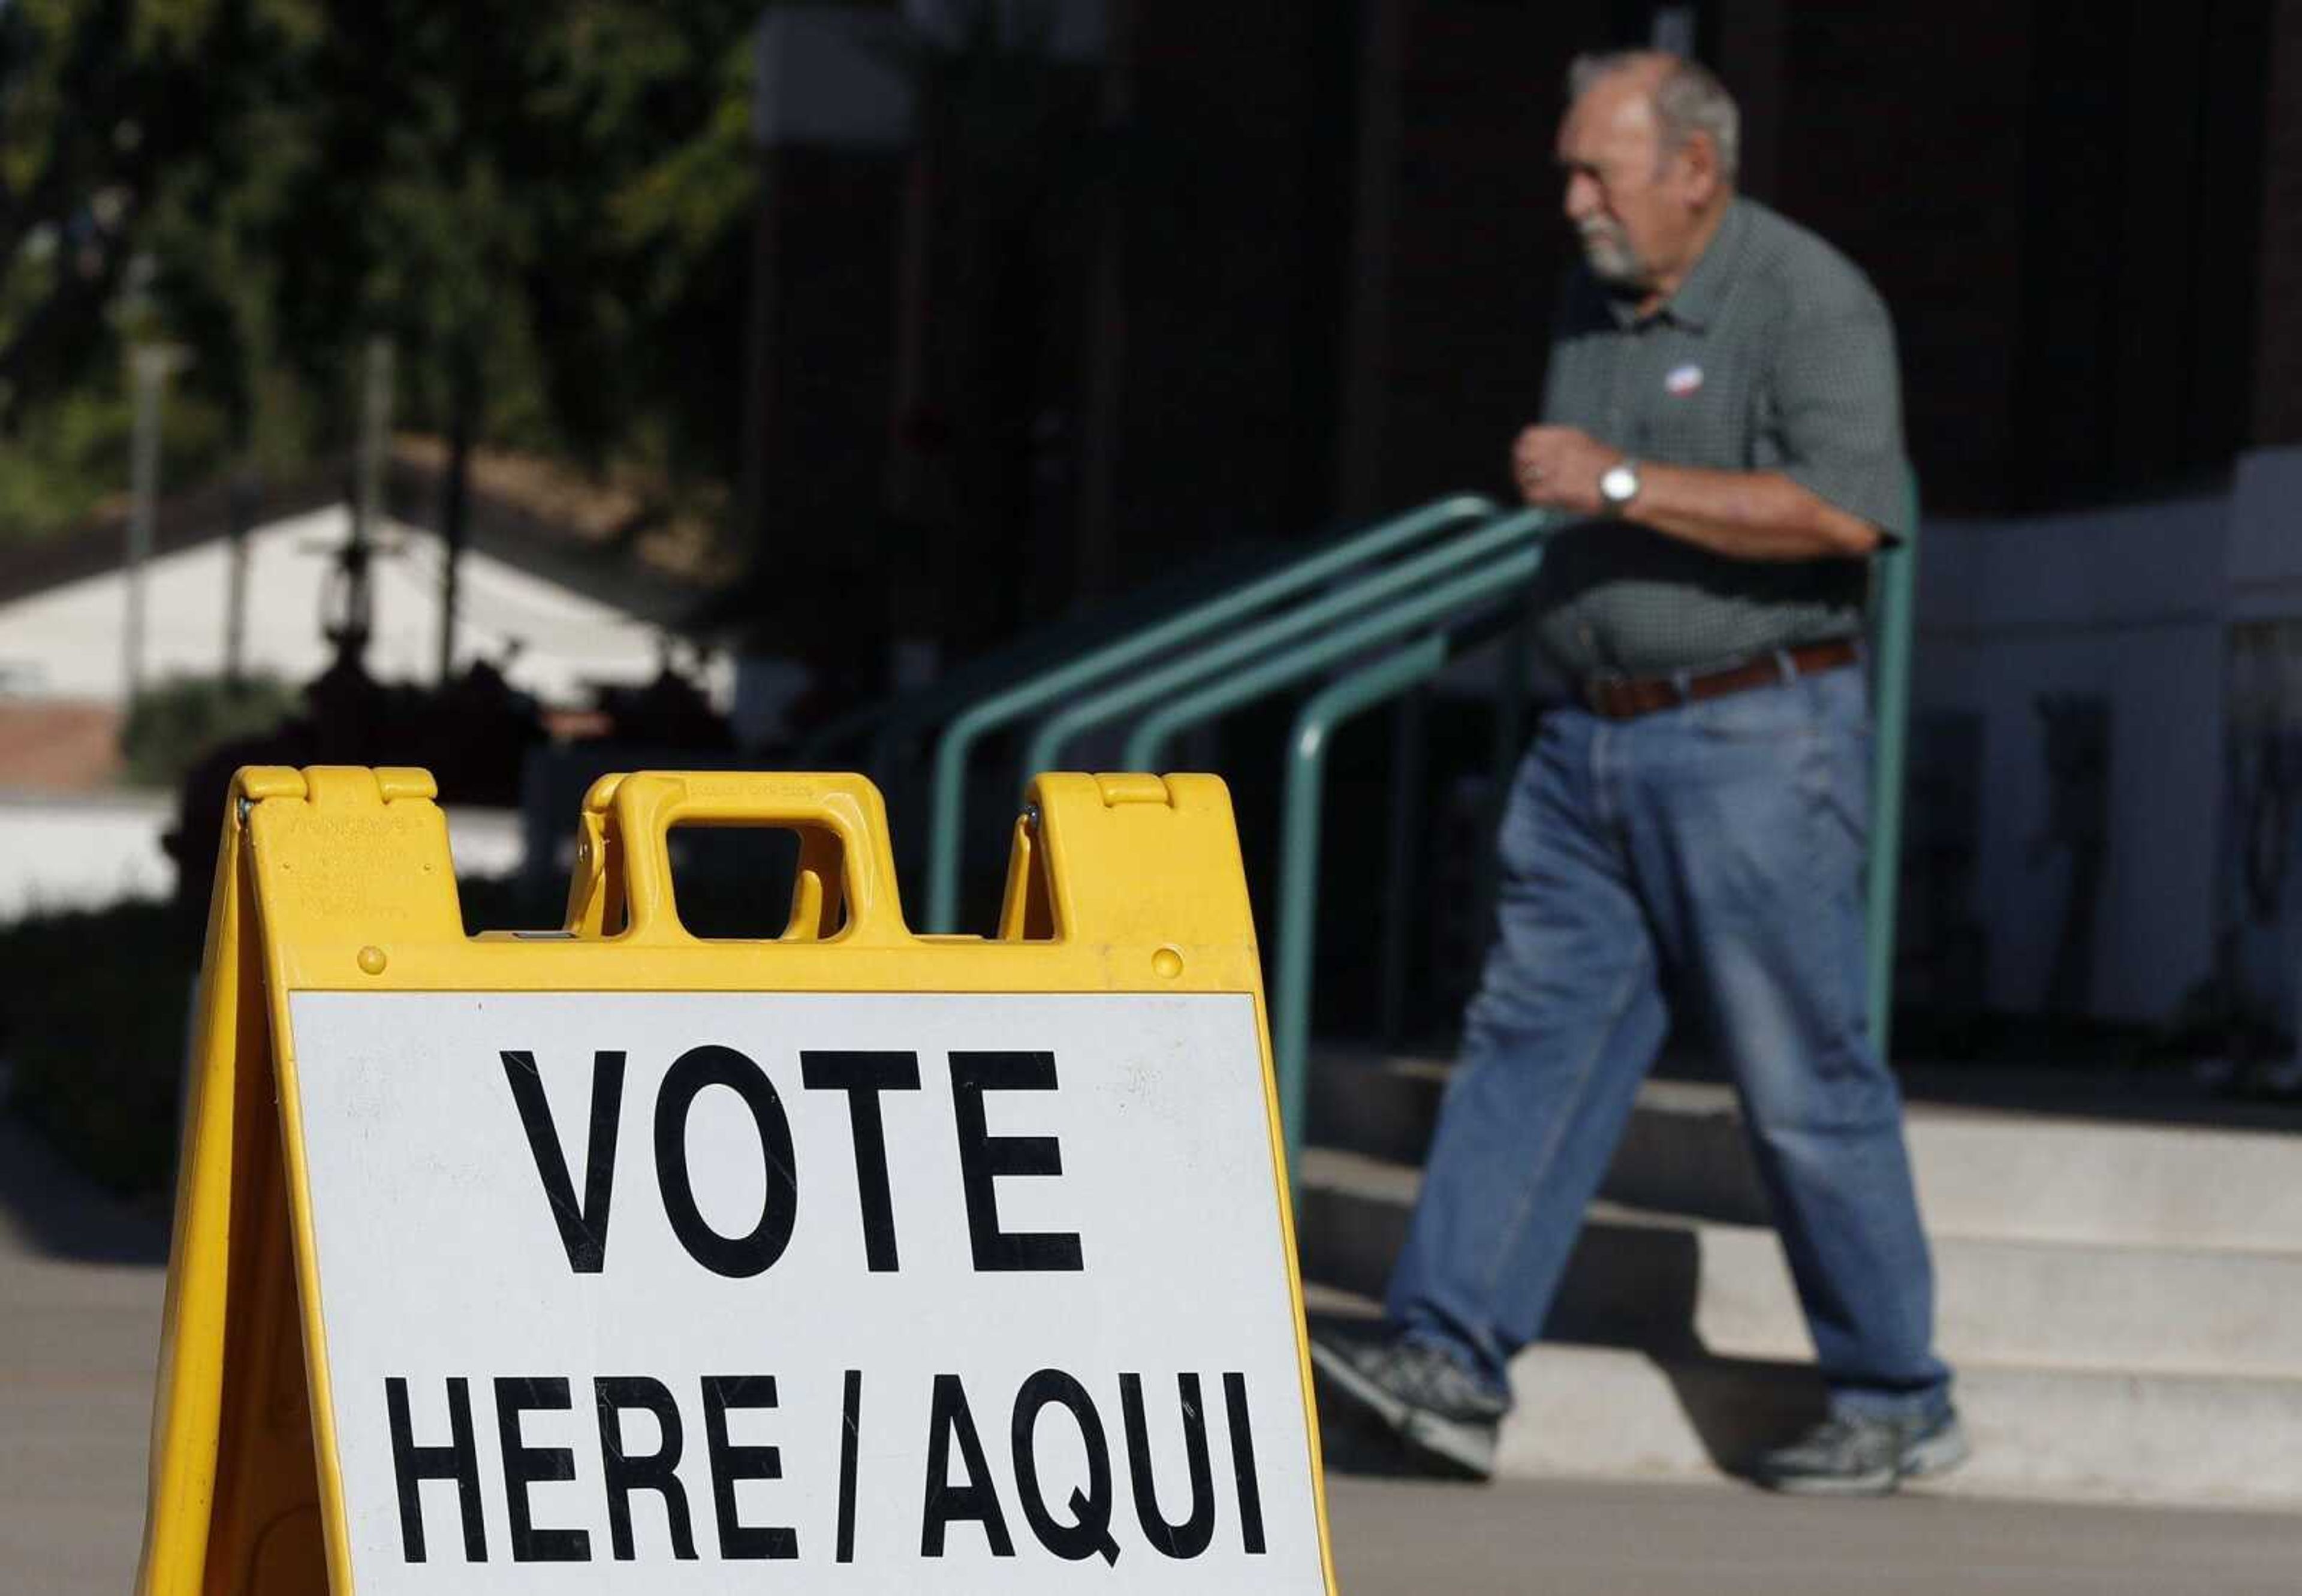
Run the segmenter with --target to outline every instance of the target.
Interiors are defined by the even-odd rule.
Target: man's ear
[[[1678,153],[1682,181],[1688,199],[1697,210],[1709,206],[1723,181],[1717,146],[1710,133],[1697,130],[1687,136]]]

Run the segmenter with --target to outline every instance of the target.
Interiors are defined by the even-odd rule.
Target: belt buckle
[[[1586,708],[1593,713],[1610,718],[1620,718],[1614,693],[1626,679],[1617,673],[1600,671],[1584,677],[1582,686],[1582,695]]]

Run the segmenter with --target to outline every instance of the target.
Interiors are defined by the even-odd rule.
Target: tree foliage
[[[195,361],[180,381],[185,453],[224,451],[284,465],[349,436],[357,351],[376,332],[399,346],[403,423],[442,427],[460,398],[478,404],[480,429],[493,441],[564,453],[592,466],[637,458],[668,480],[733,475],[753,167],[746,137],[753,0],[0,0],[0,433],[20,458],[47,452],[55,473],[87,472],[50,418],[91,404],[121,407],[122,345],[159,337],[188,346]],[[71,429],[80,452],[116,446],[116,423]]]

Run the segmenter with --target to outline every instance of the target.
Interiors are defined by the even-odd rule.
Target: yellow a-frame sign
[[[566,924],[555,932],[466,935],[433,781],[415,769],[244,769],[229,811],[211,912],[157,1390],[141,1591],[154,1595],[727,1590],[759,1561],[810,1592],[1054,1592],[1114,1570],[1130,1591],[1332,1592],[1317,1443],[1256,947],[1227,793],[1212,777],[1043,776],[1015,832],[1006,903],[996,938],[913,937],[902,924],[879,795],[855,776],[647,773],[603,779],[584,801]],[[780,938],[706,942],[679,924],[667,837],[678,826],[781,826],[802,837],[790,922]]]

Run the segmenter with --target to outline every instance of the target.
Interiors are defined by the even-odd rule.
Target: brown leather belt
[[[1836,639],[1798,646],[1755,658],[1742,664],[1700,675],[1636,677],[1593,676],[1583,682],[1583,701],[1592,712],[1609,718],[1626,719],[1730,694],[1853,664],[1860,657],[1858,647],[1852,640]]]

